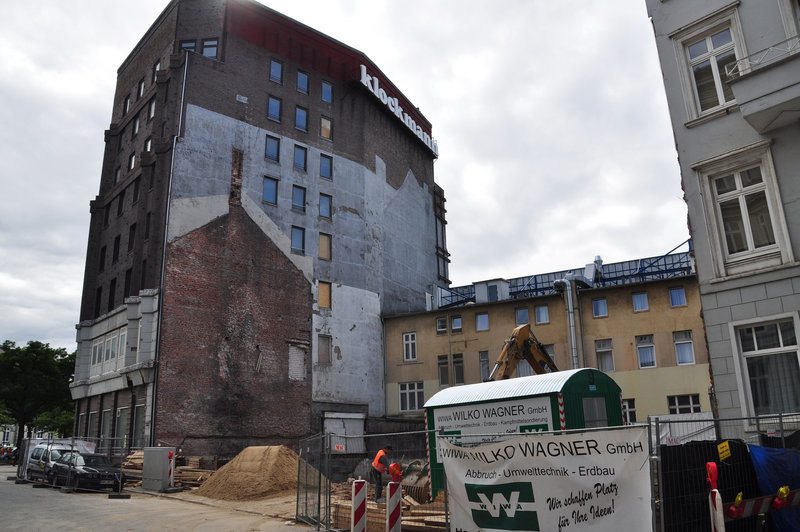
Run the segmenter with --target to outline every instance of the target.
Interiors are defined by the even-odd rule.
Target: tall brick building
[[[443,192],[434,182],[433,164],[438,152],[429,122],[364,54],[251,0],[172,0],[119,68],[111,124],[107,131],[99,193],[92,203],[73,395],[76,402],[76,434],[136,446],[163,443],[178,445],[191,454],[231,454],[247,445],[291,443],[304,436],[338,426],[358,433],[367,421],[385,415],[382,314],[421,311],[437,286],[448,286]]]

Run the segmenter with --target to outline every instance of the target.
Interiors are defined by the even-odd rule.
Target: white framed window
[[[647,294],[643,292],[641,293],[633,293],[633,311],[638,312],[647,311],[649,308]]]
[[[528,308],[516,308],[515,311],[515,322],[517,326],[522,325],[529,323],[529,313]]]
[[[440,317],[436,319],[436,331],[437,335],[442,335],[447,333],[447,318],[443,317]]]
[[[593,317],[595,318],[608,316],[607,306],[607,302],[606,298],[598,298],[592,300],[593,313]]]
[[[670,306],[672,307],[687,306],[685,291],[683,287],[674,287],[669,289]]]
[[[622,399],[622,406],[623,422],[626,424],[632,424],[637,422],[636,413],[635,398],[629,398],[627,399]]]
[[[690,365],[695,363],[693,347],[692,334],[691,330],[687,330],[683,331],[677,331],[673,332],[673,340],[675,349],[677,365]]]
[[[453,359],[454,385],[459,385],[464,384],[464,369],[463,354],[454,354]]]
[[[451,332],[455,333],[463,331],[462,330],[462,320],[461,316],[455,316],[451,318]]]
[[[483,382],[487,381],[490,373],[489,362],[489,351],[479,351],[479,362],[481,381]]]
[[[447,355],[439,355],[437,361],[438,359],[438,366],[439,386],[448,386],[450,382],[449,375],[449,363]]]
[[[656,367],[655,350],[652,333],[649,335],[639,335],[635,337],[638,358],[639,368],[647,368]]]
[[[597,358],[597,366],[599,370],[606,372],[612,372],[615,370],[614,365],[612,343],[612,339],[600,339],[595,341],[595,350]]]
[[[748,398],[753,414],[758,415],[800,411],[800,352],[798,348],[794,318],[736,326],[735,333],[739,351],[744,363],[743,369]]]
[[[680,67],[679,71],[686,107],[688,121],[715,116],[736,103],[729,83],[730,79],[725,70],[726,66],[734,64],[738,58],[747,57],[736,6],[725,8],[703,19],[697,23],[670,35],[673,40]]]
[[[673,414],[696,413],[701,412],[699,394],[688,394],[686,395],[682,395],[668,396],[668,401],[669,413]]]
[[[416,332],[408,332],[403,334],[403,339],[404,361],[408,362],[417,361],[417,355]]]
[[[204,39],[202,42],[202,55],[211,58],[216,59],[218,55],[218,47],[219,41],[215,38],[213,39]]]
[[[534,312],[535,310],[535,324],[544,324],[549,323],[549,309],[547,305],[541,305],[535,307]]]
[[[399,392],[400,412],[406,412],[421,410],[424,403],[424,393],[423,382],[417,382],[399,383]]]
[[[716,273],[723,276],[774,266],[793,261],[793,255],[788,236],[788,232],[768,142],[761,142],[738,150],[730,155],[701,162],[693,167],[700,173],[703,188],[712,249],[714,253]]]
[[[484,331],[489,329],[489,317],[488,313],[477,313],[476,316],[476,331]]]

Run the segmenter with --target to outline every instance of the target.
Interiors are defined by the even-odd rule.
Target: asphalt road
[[[100,530],[131,531],[233,531],[302,532],[312,529],[309,525],[295,522],[287,516],[286,501],[276,502],[272,509],[267,501],[256,510],[227,508],[222,507],[214,501],[190,495],[169,495],[144,493],[140,490],[125,490],[132,495],[129,499],[110,499],[107,493],[74,492],[70,493],[48,487],[34,487],[32,483],[16,484],[12,477],[17,473],[14,466],[0,465],[0,527],[6,531],[96,531]]]

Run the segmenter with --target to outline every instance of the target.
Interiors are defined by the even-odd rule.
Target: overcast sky
[[[430,121],[440,149],[434,178],[445,189],[453,287],[498,277],[508,278],[580,267],[599,255],[607,263],[665,254],[688,238],[686,210],[653,35],[643,0],[403,0],[276,0],[265,4],[366,54]],[[0,340],[39,340],[74,351],[89,222],[89,202],[98,193],[104,131],[109,127],[117,68],[168,2],[164,0],[47,0],[5,3],[0,24],[0,177],[4,200],[0,214]]]

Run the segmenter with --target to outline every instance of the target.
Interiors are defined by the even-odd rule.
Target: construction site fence
[[[74,437],[62,438],[49,437],[47,438],[28,438],[24,439],[18,453],[16,477],[21,480],[27,480],[33,483],[54,485],[55,478],[54,471],[50,464],[64,453],[73,451],[83,453],[101,455],[107,458],[114,475],[113,484],[104,481],[102,485],[95,485],[94,480],[87,482],[82,481],[78,488],[83,491],[109,492],[111,490],[122,491],[126,479],[123,468],[126,458],[134,449],[128,443],[127,438],[107,438]],[[75,488],[78,476],[74,467],[63,468],[57,484],[67,489]],[[34,456],[34,450],[38,445],[48,451],[49,463]]]
[[[711,532],[708,504],[709,488],[705,463],[714,462],[718,464],[719,489],[724,503],[732,502],[739,492],[745,499],[762,496],[750,456],[748,445],[800,450],[800,413],[787,413],[735,418],[712,418],[709,412],[695,415],[674,415],[648,418],[650,441],[652,488],[652,502],[654,510],[654,530],[661,532]],[[761,530],[769,515],[728,522],[726,532]]]

